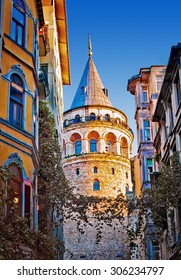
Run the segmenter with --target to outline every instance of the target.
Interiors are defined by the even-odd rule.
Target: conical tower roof
[[[79,85],[73,101],[71,107],[71,109],[77,108],[82,106],[91,105],[97,105],[108,106],[113,107],[108,97],[108,93],[107,89],[105,89],[97,70],[92,58],[92,48],[90,38],[89,36],[88,48],[89,52],[88,53],[89,57],[85,68]]]

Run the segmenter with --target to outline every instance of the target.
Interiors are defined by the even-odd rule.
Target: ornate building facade
[[[14,203],[17,204],[19,217],[28,217],[28,223],[31,229],[37,229],[38,221],[37,198],[37,177],[39,161],[38,152],[38,76],[39,51],[43,46],[39,46],[39,30],[44,26],[44,20],[41,1],[10,0],[6,1],[2,0],[0,4],[0,97],[0,166],[7,166],[13,175],[15,175],[13,180],[11,180],[11,184],[14,190]]]
[[[108,96],[108,91],[104,86],[101,80],[92,58],[92,49],[90,39],[89,44],[88,60],[81,80],[70,109],[64,113],[63,153],[63,161],[64,171],[70,185],[74,188],[75,192],[83,194],[87,196],[97,196],[116,197],[121,191],[124,195],[128,191],[132,190],[131,174],[130,159],[132,147],[133,135],[132,131],[129,127],[126,115],[121,111],[115,108],[111,103]],[[95,232],[96,220],[93,227],[86,227],[84,235],[78,232],[74,221],[67,221],[64,226],[65,248],[66,246],[65,259],[120,259],[128,259],[128,250],[126,242],[126,236],[118,230],[116,226],[112,227],[105,227],[102,239],[99,244],[95,244]]]
[[[135,193],[137,196],[141,196],[143,191],[151,188],[151,177],[154,171],[158,171],[158,164],[155,159],[155,149],[153,145],[154,137],[154,133],[157,129],[158,123],[153,122],[152,119],[155,109],[164,77],[166,66],[160,65],[156,65],[149,68],[141,68],[138,75],[134,75],[132,78],[128,80],[128,91],[135,96],[136,107],[135,116],[136,123],[137,127],[138,151],[138,155],[134,158],[135,169],[134,173],[135,177]],[[143,227],[144,231],[145,243],[145,250],[144,255],[138,239],[137,250],[140,259],[156,259],[160,258],[159,253],[159,247],[157,243],[153,240],[151,233],[155,231],[155,226],[152,220],[148,219]]]

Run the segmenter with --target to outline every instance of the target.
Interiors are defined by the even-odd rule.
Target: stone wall
[[[82,259],[93,260],[98,259],[105,260],[130,259],[129,249],[129,245],[127,242],[127,235],[125,229],[126,221],[125,219],[124,225],[118,221],[112,222],[110,226],[105,224],[102,221],[102,237],[99,243],[96,242],[96,236],[97,232],[96,230],[98,223],[95,219],[89,218],[89,222],[94,226],[87,225],[83,227],[84,233],[82,233],[77,230],[77,226],[76,221],[68,220],[64,223],[65,248],[66,250],[64,255],[64,259],[75,259],[77,260]]]

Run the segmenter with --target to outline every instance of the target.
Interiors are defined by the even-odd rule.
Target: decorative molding
[[[23,162],[17,152],[13,153],[7,158],[16,162],[18,161],[22,166],[23,164]]]
[[[11,67],[11,68],[16,70],[22,73],[22,74],[25,78],[25,75],[23,70],[19,64],[16,64]]]

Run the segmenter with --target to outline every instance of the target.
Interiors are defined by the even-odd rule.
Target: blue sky
[[[181,0],[166,1],[160,0],[145,1],[114,0],[110,1],[106,0],[66,0],[68,25],[68,33],[71,77],[71,86],[64,86],[64,110],[68,110],[70,107],[78,86],[88,59],[88,33],[90,33],[93,51],[93,59],[104,86],[109,90],[109,97],[114,107],[124,112],[128,118],[129,126],[134,130],[135,138],[133,145],[133,156],[137,151],[136,128],[134,117],[135,113],[135,103],[134,96],[127,91],[127,83],[129,78],[139,73],[140,68],[147,67],[154,65],[166,65],[169,58],[171,47],[181,41]]]

